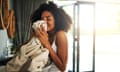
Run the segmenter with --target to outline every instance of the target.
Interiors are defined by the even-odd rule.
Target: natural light
[[[119,68],[120,66],[120,57],[119,59],[120,52],[119,54],[120,48],[120,37],[120,6],[119,4],[101,3],[96,3],[95,7],[92,5],[85,3],[87,4],[80,4],[80,10],[79,8],[80,16],[79,18],[80,22],[80,72],[87,71],[88,71],[92,70],[93,62],[92,64],[93,58],[93,33],[94,31],[96,35],[95,36],[95,72],[120,72]],[[69,58],[67,70],[72,70],[72,62],[73,58],[72,56],[73,46],[72,31],[74,29],[71,29],[71,30],[68,34],[69,42]],[[60,1],[58,2],[60,3],[56,2],[56,3],[64,8],[67,13],[69,13],[73,20],[73,7],[72,5],[76,2],[74,1],[66,1],[68,2],[62,1],[64,2]],[[95,25],[95,32],[94,29],[94,23]]]
[[[101,33],[104,32],[106,34],[118,32],[118,28],[119,30],[118,25],[118,16],[119,18],[118,14],[119,10],[118,5],[110,4],[103,4],[105,3],[101,4],[103,3],[99,3],[97,4],[96,5],[96,25],[97,33]]]
[[[119,44],[120,40],[120,37],[119,39],[120,35],[120,8],[119,10],[120,5],[118,4],[111,4],[100,3],[96,4],[96,48],[95,46],[96,50],[96,57],[95,62],[96,60],[95,65],[95,72],[120,72],[119,68],[120,64],[120,57],[119,59],[120,52],[119,54],[120,48],[119,50],[120,46]]]

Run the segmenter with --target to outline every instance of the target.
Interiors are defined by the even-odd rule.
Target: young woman
[[[49,52],[49,56],[51,60],[52,63],[51,63],[49,68],[48,69],[49,72],[64,72],[66,69],[66,67],[68,59],[68,42],[67,38],[66,33],[69,29],[71,24],[72,24],[72,22],[69,16],[68,17],[68,13],[67,15],[64,10],[58,7],[57,6],[57,5],[52,2],[47,2],[49,3],[44,3],[40,5],[38,9],[32,14],[31,19],[31,24],[32,24],[37,21],[40,20],[44,20],[47,24],[47,31],[45,31],[45,30],[41,25],[40,28],[38,30],[32,31],[32,35],[36,36],[41,43],[44,47],[45,49],[46,47]],[[25,61],[26,63],[26,58],[22,56],[24,56],[21,52],[21,55],[20,55],[19,55],[14,58],[9,63],[8,61],[7,68],[8,72],[11,70],[12,71],[18,71],[22,69],[20,69],[23,65]],[[33,58],[39,55],[36,52],[34,53],[27,58],[32,58]],[[39,46],[31,46],[34,47],[34,48]],[[24,45],[21,47],[25,47]],[[26,48],[30,49],[27,47],[26,47]],[[19,56],[20,56],[22,57],[20,58]]]
[[[45,3],[41,5],[40,6],[33,14],[31,18],[32,23],[38,20],[42,20],[46,21],[47,25],[47,32],[41,27],[42,28],[35,32],[36,35],[39,39],[43,45],[44,47],[48,49],[50,54],[50,58],[52,59],[53,63],[51,69],[49,71],[53,72],[53,71],[57,72],[58,71],[63,71],[61,72],[65,71],[67,62],[68,60],[68,42],[67,38],[66,33],[69,29],[71,24],[72,24],[72,22],[69,16],[68,17],[68,13],[67,15],[64,10],[58,7],[57,6],[57,5],[52,2],[48,2],[50,3]]]

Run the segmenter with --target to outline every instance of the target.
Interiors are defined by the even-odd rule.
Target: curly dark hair
[[[42,12],[47,11],[51,12],[52,13],[55,20],[55,32],[59,31],[60,30],[64,30],[66,32],[69,30],[72,23],[72,21],[70,17],[63,9],[58,7],[57,5],[52,2],[47,2],[49,3],[44,3],[40,5],[38,9],[34,12],[33,13],[31,17],[31,21],[32,23],[38,20],[41,20],[41,16]]]

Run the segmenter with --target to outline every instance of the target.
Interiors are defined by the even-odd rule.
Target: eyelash
[[[50,18],[46,18],[48,20],[52,20]],[[44,20],[44,18],[40,18],[43,20]]]

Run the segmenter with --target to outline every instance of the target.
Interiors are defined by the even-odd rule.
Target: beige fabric
[[[15,56],[14,58],[7,63],[6,68],[6,72],[19,72],[19,71],[24,63],[28,60],[24,57],[19,58],[19,56]]]
[[[47,30],[47,25],[45,21],[43,20],[39,20],[35,22],[34,22],[32,26],[33,29],[36,30],[39,28],[40,28],[41,24],[45,30],[46,32]]]
[[[41,44],[37,38],[33,37],[29,42],[21,47],[20,52],[21,53],[17,53],[17,54],[13,59],[8,62],[6,68],[7,72],[12,72],[10,71],[18,72],[21,68],[24,63],[26,63],[27,59],[32,55],[35,53],[39,53],[39,55],[33,58],[29,68],[28,67],[28,71],[32,72],[41,71],[42,71],[44,66],[48,63],[49,57],[48,58],[49,53],[48,49],[44,48],[43,48]]]
[[[34,72],[42,71],[43,67],[47,64],[48,59],[48,55],[49,53],[47,49],[45,48],[40,51],[42,51],[40,55],[39,55],[33,59],[29,68],[29,71]]]
[[[9,72],[13,71],[17,72],[22,70],[21,68],[25,66],[21,66],[29,61],[27,61],[29,58],[30,57],[37,53],[38,55],[34,57],[32,57],[32,60],[29,67],[28,66],[28,71],[33,72],[44,71],[44,72],[48,70],[50,67],[51,66],[48,66],[45,68],[46,65],[48,65],[49,55],[48,57],[49,53],[49,52],[47,48],[43,48],[42,44],[41,43],[38,39],[39,38],[33,37],[28,43],[24,45],[20,48],[20,52],[15,56],[17,57],[15,57],[10,61],[8,62],[6,68],[7,68],[7,72]],[[44,29],[48,29],[46,27],[48,26],[46,26],[47,24],[43,21],[36,21],[35,24],[34,22],[32,27],[34,30],[38,30],[36,29],[41,27],[39,26],[42,25],[46,28]]]

